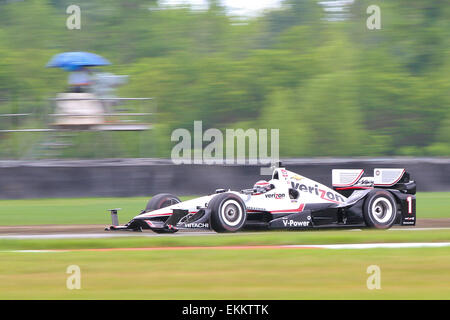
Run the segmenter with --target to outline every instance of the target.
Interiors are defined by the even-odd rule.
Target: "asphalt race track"
[[[120,231],[116,232],[104,231],[105,225],[36,225],[32,226],[0,226],[0,239],[51,239],[74,238],[97,238],[118,237],[137,236],[160,237],[176,237],[189,235],[192,236],[213,235],[217,233],[210,231],[180,231],[174,234],[158,234],[151,231],[137,232]],[[418,230],[441,229],[450,229],[450,218],[442,218],[440,219],[426,219],[418,220],[417,226],[411,227],[394,227],[389,230]],[[349,230],[360,230],[358,229],[346,229]],[[242,232],[237,234],[243,234]]]

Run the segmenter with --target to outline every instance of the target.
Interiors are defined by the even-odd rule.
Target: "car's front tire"
[[[247,218],[246,206],[240,197],[232,193],[221,193],[212,198],[207,207],[211,210],[211,226],[214,231],[219,232],[235,232],[241,230],[245,223]]]
[[[397,215],[397,204],[393,196],[390,192],[382,190],[373,190],[368,196],[365,201],[363,209],[364,220],[369,227],[380,229],[387,229],[391,227],[395,222]]]
[[[165,193],[161,193],[163,194],[158,194],[151,198],[147,204],[146,208],[145,209],[141,214],[173,205],[181,202],[181,200],[177,197],[171,194]],[[165,229],[152,229],[153,232],[158,233],[174,233],[178,231],[177,229],[172,228],[168,229],[164,228]]]
[[[158,194],[151,198],[147,204],[146,209],[145,207],[145,212],[148,212],[166,207],[181,202],[181,200],[177,197],[171,194],[165,193],[161,193],[163,194]]]

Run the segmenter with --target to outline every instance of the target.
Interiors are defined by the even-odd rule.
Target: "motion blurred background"
[[[450,247],[434,248],[336,250],[268,249],[234,250],[200,249],[158,251],[118,250],[113,248],[142,248],[167,246],[306,245],[316,244],[449,242],[450,212],[450,8],[448,0],[109,0],[0,0],[0,299],[240,299],[448,299],[450,295]],[[189,236],[189,232],[155,238],[150,231],[135,237],[102,232],[110,220],[108,209],[119,208],[121,225],[139,214],[153,194],[171,192],[184,200],[222,188],[241,190],[262,179],[259,165],[174,165],[170,158],[175,142],[170,141],[172,132],[181,127],[193,132],[194,121],[202,120],[203,129],[279,129],[279,156],[288,169],[329,185],[333,168],[364,168],[369,176],[376,167],[406,168],[417,183],[417,229],[378,231],[265,232],[224,236],[214,234]],[[122,76],[120,85],[99,90],[106,100],[89,100],[88,112],[101,105],[105,114],[91,115],[98,123],[86,125],[72,121],[84,117],[60,116],[64,100],[54,100],[67,92],[69,71],[45,67],[56,54],[76,51],[96,53],[111,63],[91,69],[101,72],[103,81],[112,75]],[[75,264],[83,270],[82,290],[66,290],[67,266]],[[367,267],[376,264],[383,268],[382,290],[367,290]],[[381,29],[369,30],[367,8],[373,4],[381,9]],[[68,30],[67,24],[74,12],[66,10],[72,5],[80,6],[81,29]],[[47,253],[47,249],[75,250],[80,252]],[[84,100],[75,100],[70,107],[79,108]],[[112,248],[112,252],[82,251]]]
[[[450,7],[447,1],[398,0],[394,1],[363,0],[322,2],[301,0],[267,1],[174,1],[130,0],[78,1],[81,11],[81,30],[67,30],[67,7],[73,3],[69,0],[0,0],[0,114],[0,129],[7,130],[48,128],[48,121],[45,115],[51,113],[51,99],[67,87],[67,72],[44,67],[54,54],[67,51],[87,51],[96,53],[111,61],[112,66],[102,67],[103,71],[129,76],[128,83],[118,89],[119,97],[153,97],[146,110],[156,111],[156,116],[152,117],[152,129],[144,132],[119,132],[106,139],[102,133],[76,133],[66,139],[67,145],[52,153],[42,152],[42,146],[50,139],[47,132],[0,132],[0,155],[1,159],[148,157],[169,158],[173,144],[169,136],[175,128],[192,129],[194,120],[203,120],[203,128],[280,128],[280,157],[355,156],[450,156],[450,57],[449,53]],[[381,8],[381,30],[370,30],[366,27],[367,7],[374,4]],[[7,116],[10,114],[27,114],[27,116]]]

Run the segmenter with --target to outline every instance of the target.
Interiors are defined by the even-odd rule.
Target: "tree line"
[[[280,157],[343,156],[450,156],[450,57],[449,53],[450,7],[446,1],[397,0],[393,1],[356,1],[350,8],[350,17],[342,22],[325,19],[324,9],[315,1],[299,0],[284,0],[282,8],[244,19],[230,16],[219,1],[209,1],[209,9],[203,11],[182,7],[162,8],[158,1],[142,0],[77,1],[81,11],[81,30],[66,29],[66,8],[73,3],[68,0],[27,0],[23,1],[0,1],[0,99],[1,113],[26,112],[44,108],[48,98],[65,89],[67,72],[43,67],[53,55],[65,51],[89,51],[102,55],[114,64],[103,70],[130,76],[130,83],[120,88],[120,95],[126,97],[152,97],[156,99],[158,114],[155,127],[142,144],[132,135],[119,135],[115,143],[125,157],[140,156],[138,146],[153,149],[149,156],[168,157],[174,144],[170,140],[171,132],[178,128],[192,129],[195,120],[202,120],[204,129],[249,128],[279,129]],[[373,4],[379,5],[381,10],[381,30],[368,30],[366,8]],[[33,135],[3,134],[0,138],[0,146],[38,141]],[[81,151],[69,150],[64,155],[85,157],[106,156],[97,147]],[[18,126],[30,126],[29,120],[20,120]]]

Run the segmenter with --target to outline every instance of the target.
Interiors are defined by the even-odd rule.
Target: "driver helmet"
[[[256,193],[264,193],[270,190],[270,186],[269,182],[268,182],[264,180],[261,180],[256,182],[253,188],[253,191]]]

